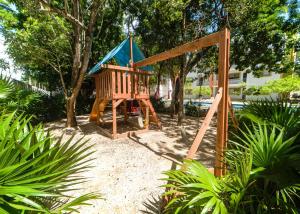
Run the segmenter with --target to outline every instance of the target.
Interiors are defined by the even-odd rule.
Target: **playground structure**
[[[206,36],[145,59],[134,60],[133,53],[132,39],[130,39],[130,67],[122,66],[108,65],[100,64],[100,69],[104,70],[98,74],[94,74],[96,85],[96,98],[92,112],[90,116],[90,120],[100,123],[106,106],[109,100],[112,100],[113,122],[112,138],[118,138],[116,124],[116,107],[124,102],[124,109],[125,121],[127,117],[126,110],[126,99],[137,99],[139,102],[145,116],[144,130],[148,130],[149,120],[149,109],[152,116],[152,120],[160,126],[159,121],[149,99],[149,72],[137,69],[150,65],[191,52],[197,51],[201,49],[216,45],[219,47],[218,70],[218,92],[201,126],[198,131],[193,143],[187,154],[187,159],[193,159],[208,128],[214,114],[217,110],[217,129],[216,156],[214,170],[215,176],[221,176],[225,174],[226,167],[223,158],[224,149],[227,147],[228,133],[228,112],[234,119],[233,111],[229,111],[231,104],[228,94],[229,51],[230,49],[230,31],[226,28],[221,31]]]
[[[98,125],[102,125],[106,122],[103,119],[105,108],[110,101],[112,102],[112,134],[103,129],[102,130],[106,135],[114,139],[134,134],[130,131],[120,134],[117,131],[117,107],[123,103],[122,110],[125,122],[128,122],[127,100],[137,100],[144,118],[144,126],[142,130],[133,131],[137,134],[149,130],[149,122],[154,121],[160,128],[160,122],[150,101],[149,80],[151,72],[132,68],[133,56],[133,44],[132,37],[130,37],[129,42],[130,48],[128,52],[128,56],[130,53],[130,61],[131,67],[120,66],[108,64],[101,64],[99,68],[102,71],[93,75],[95,80],[96,90],[96,98],[90,116],[90,121],[96,121]],[[116,53],[109,53],[112,57]]]

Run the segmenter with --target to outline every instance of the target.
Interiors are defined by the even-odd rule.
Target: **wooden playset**
[[[90,116],[90,121],[96,121],[100,125],[105,122],[103,119],[105,107],[111,100],[112,106],[112,133],[108,133],[106,130],[102,129],[103,132],[114,139],[131,135],[133,131],[126,132],[121,134],[117,133],[117,107],[121,104],[123,104],[122,109],[126,123],[128,118],[127,105],[127,100],[137,100],[144,118],[144,128],[135,132],[136,134],[148,130],[149,126],[149,122],[154,121],[160,128],[160,122],[154,109],[150,101],[149,80],[151,72],[133,68],[133,44],[131,36],[130,39],[130,49],[128,55],[130,54],[130,67],[120,66],[108,64],[102,64],[99,72],[93,75],[96,87],[96,98]]]
[[[159,125],[159,121],[149,99],[149,72],[139,70],[139,68],[182,55],[189,52],[194,52],[207,47],[216,45],[219,47],[218,70],[218,92],[195,138],[186,158],[193,159],[207,130],[215,112],[217,112],[217,131],[216,154],[215,166],[213,171],[216,176],[222,176],[225,172],[225,164],[223,158],[224,149],[226,149],[228,137],[228,113],[234,114],[229,110],[230,104],[230,99],[228,95],[229,50],[230,50],[230,31],[226,28],[223,30],[198,39],[145,59],[138,60],[133,61],[132,50],[132,40],[130,40],[130,67],[107,65],[101,65],[102,72],[94,75],[96,86],[96,100],[91,114],[90,119],[101,123],[101,119],[103,115],[104,108],[110,99],[112,100],[113,120],[113,138],[117,137],[116,118],[116,107],[128,99],[137,99],[141,104],[145,117],[145,129],[148,129],[149,115],[149,109],[153,119]],[[126,109],[125,111],[125,119],[126,117]]]

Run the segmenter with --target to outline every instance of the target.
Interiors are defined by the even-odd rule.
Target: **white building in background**
[[[265,98],[270,97],[270,95],[243,95],[243,91],[254,86],[256,87],[261,86],[272,80],[280,79],[282,75],[272,72],[264,72],[261,77],[257,78],[251,73],[246,73],[246,71],[240,71],[234,68],[236,66],[232,66],[229,72],[229,93],[233,101],[234,100],[242,100],[244,99],[249,100],[253,100]],[[160,96],[167,100],[171,99],[171,95],[173,90],[172,85],[171,79],[166,77],[162,77],[162,79],[159,92],[160,92]],[[200,83],[200,75],[195,72],[190,72],[187,77],[193,78],[192,88],[199,87]],[[216,95],[218,78],[217,75],[214,75],[214,93]],[[203,79],[202,86],[206,87],[210,85],[207,77],[206,79]],[[154,95],[156,90],[156,85],[151,87],[151,95]],[[189,95],[185,98],[192,98],[196,99],[200,97],[197,95]],[[271,97],[276,98],[278,94],[272,94]],[[204,98],[209,98],[208,96],[204,96]]]

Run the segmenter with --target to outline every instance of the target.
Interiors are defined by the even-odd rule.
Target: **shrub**
[[[240,113],[239,119],[240,129],[230,136],[229,148],[225,154],[225,158],[228,172],[223,178],[216,178],[212,175],[198,162],[189,160],[184,162],[184,167],[185,171],[177,170],[172,170],[165,173],[169,182],[166,186],[172,188],[166,194],[174,197],[168,204],[166,210],[167,213],[271,213],[298,213],[299,209],[300,174],[299,127],[300,116],[299,109],[292,107],[286,102],[268,101],[264,101],[252,102],[243,109]]]
[[[185,106],[185,115],[194,117],[198,117],[205,116],[206,114],[206,110],[201,109],[201,106],[196,105],[191,102],[188,102]]]
[[[65,101],[63,95],[59,94],[52,96],[45,95],[25,88],[21,86],[16,85],[7,78],[0,77],[0,110],[3,111],[4,109],[9,112],[18,111],[18,113],[23,113],[27,115],[33,115],[31,122],[36,124],[40,122],[50,121],[61,118],[65,116]]]
[[[242,110],[238,112],[239,122],[242,125],[240,129],[244,129],[243,124],[248,124],[252,122],[261,123],[266,123],[271,125],[275,125],[281,128],[284,128],[286,133],[285,136],[290,137],[295,135],[300,132],[300,108],[294,107],[287,101],[281,101],[269,100],[265,99],[267,100],[252,101],[247,105]]]
[[[64,143],[61,138],[58,140],[54,140],[46,134],[45,134],[41,125],[35,126],[31,126],[30,119],[14,113],[6,114],[2,113],[0,116],[0,158],[1,162],[0,167],[0,213],[55,213],[76,212],[76,206],[83,205],[87,205],[87,200],[101,198],[98,194],[91,193],[75,198],[68,196],[68,192],[74,189],[74,185],[85,182],[85,179],[78,174],[89,168],[90,161],[89,157],[93,152],[89,151],[91,147],[81,140],[71,144],[72,137]]]
[[[201,116],[201,110],[199,106],[194,105],[191,103],[187,103],[185,106],[185,115],[190,116],[197,117]]]
[[[153,95],[152,97],[151,95],[150,100],[156,112],[158,112],[163,113],[168,111],[166,107],[165,108],[165,103],[163,99],[163,98],[156,99]]]
[[[166,213],[274,213],[297,213],[297,201],[299,198],[300,177],[299,170],[300,158],[295,141],[295,136],[288,139],[284,139],[284,129],[278,129],[275,125],[271,128],[266,125],[257,124],[254,128],[242,133],[239,141],[231,142],[231,150],[227,151],[226,158],[228,166],[228,174],[221,178],[217,178],[210,174],[206,168],[198,162],[190,160],[185,161],[183,167],[186,171],[178,170],[170,170],[165,173],[168,177],[165,179],[170,182],[165,186],[171,188],[166,194],[174,197],[168,204],[166,208]]]
[[[206,86],[198,86],[192,89],[192,94],[196,96],[202,95],[200,96],[210,96],[211,92],[211,91],[210,87]]]

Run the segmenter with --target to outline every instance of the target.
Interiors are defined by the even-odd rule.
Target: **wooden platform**
[[[143,131],[148,131],[150,119],[158,125],[159,128],[161,125],[157,115],[150,101],[149,90],[149,78],[151,73],[143,71],[137,70],[135,71],[131,68],[117,66],[111,65],[106,65],[106,67],[99,73],[94,76],[96,88],[96,97],[90,117],[90,121],[95,121],[99,125],[103,125],[104,122],[103,117],[106,106],[110,101],[112,104],[112,132],[106,134],[111,136],[111,138],[115,139],[121,137],[125,137],[131,133],[130,131],[127,133],[121,135],[117,133],[117,108],[122,104],[121,108],[124,115],[124,121],[127,121],[128,117],[127,108],[127,100],[137,100],[139,104],[141,110],[141,114],[144,119],[144,128],[138,132]]]

